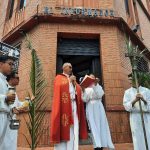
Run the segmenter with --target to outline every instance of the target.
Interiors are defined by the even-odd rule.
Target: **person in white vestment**
[[[141,117],[139,103],[140,98],[141,100],[141,101],[144,117],[144,123],[145,125],[147,138],[149,150],[150,150],[150,90],[144,87],[140,86],[139,87],[139,93],[137,93],[137,89],[135,88],[135,84],[133,80],[132,83],[133,86],[125,91],[123,99],[123,104],[126,110],[126,111],[130,112],[130,126],[132,134],[133,143],[134,147],[134,150],[146,150],[146,148],[145,143],[143,130]]]
[[[12,72],[14,63],[14,59],[13,57],[1,55],[0,58],[0,150],[16,150],[16,147],[15,142],[12,136],[12,131],[9,127],[10,122],[9,121],[9,115],[11,112],[11,108],[9,104],[11,102],[12,104],[15,100],[15,94],[9,93],[8,95],[8,84],[6,80],[6,76],[10,74]]]
[[[13,87],[16,88],[16,87],[19,83],[19,79],[18,72],[17,74],[14,70],[9,76],[8,74],[6,81],[7,79],[8,85],[9,88]],[[24,102],[19,101],[17,94],[16,92],[15,94],[15,100],[14,104],[13,104],[10,106],[13,110],[13,112],[18,114],[20,112],[26,111],[22,108],[23,109],[20,109]],[[16,145],[16,148],[14,149],[17,149],[17,142],[18,130],[13,130],[12,129],[11,134],[12,132],[11,137],[13,140],[14,145]],[[16,114],[13,114],[12,117],[14,119],[16,119]]]
[[[84,89],[82,86],[83,91],[82,96],[83,101],[86,103],[86,115],[89,127],[91,131],[92,135],[92,139],[94,147],[95,150],[101,150],[105,147],[113,150],[114,148],[114,146],[112,142],[111,136],[107,119],[104,108],[102,102],[102,97],[104,94],[104,92],[102,88],[99,84],[98,78],[94,78],[96,77],[92,74],[89,76],[95,79],[95,83],[94,83],[90,86],[89,87]]]
[[[19,77],[17,72],[13,71],[10,75],[8,75],[6,79],[8,83],[8,87],[11,88],[12,87],[16,88],[16,87],[19,83]],[[15,93],[15,101],[13,105],[10,106],[15,109],[13,110],[17,113],[19,113],[20,110],[20,112],[25,111],[26,108],[21,107],[23,108],[20,107],[23,106],[24,102],[23,102],[18,99],[17,93]],[[16,116],[15,114],[14,117]],[[17,109],[18,108],[20,109]]]

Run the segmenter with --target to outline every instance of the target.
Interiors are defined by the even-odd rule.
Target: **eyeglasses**
[[[14,77],[14,78],[19,80],[19,77]]]

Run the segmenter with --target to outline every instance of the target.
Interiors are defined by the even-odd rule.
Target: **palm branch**
[[[29,119],[27,120],[26,121],[27,128],[29,132],[30,138],[30,140],[26,139],[28,143],[31,150],[35,150],[39,142],[40,138],[43,133],[42,123],[43,123],[46,110],[46,106],[47,104],[45,103],[46,95],[46,82],[43,74],[41,61],[40,60],[35,50],[33,49],[31,41],[30,41],[28,36],[26,34],[26,38],[27,48],[31,50],[31,63],[30,80],[30,84],[32,92],[34,99],[30,101],[29,106],[29,110],[28,115]]]
[[[132,81],[134,81],[136,86],[137,92],[138,94],[139,92],[139,84],[141,84],[141,82],[139,76],[138,63],[141,59],[143,56],[143,52],[147,49],[144,49],[141,53],[140,50],[139,51],[138,46],[134,46],[131,41],[129,37],[129,39],[130,40],[126,41],[126,46],[128,53],[124,54],[127,56],[125,57],[129,57],[132,69]],[[148,142],[146,132],[144,120],[144,116],[141,103],[141,99],[139,102],[140,110],[140,112],[142,124],[144,136],[145,143],[146,149],[146,150],[150,149],[148,147]]]
[[[145,87],[150,88],[150,74],[149,72],[145,72],[139,71],[137,67],[138,67],[138,62],[140,62],[144,55],[142,54],[144,53],[146,49],[145,49],[140,52],[140,49],[139,51],[138,46],[134,46],[131,41],[129,37],[129,40],[126,40],[126,48],[128,52],[126,55],[128,57],[129,57],[132,69],[132,80],[136,81],[135,80],[134,77],[135,77],[134,75],[136,72],[137,76],[138,82],[141,86]]]
[[[140,84],[140,85],[149,89],[150,89],[150,73],[148,72],[138,72],[138,76]]]

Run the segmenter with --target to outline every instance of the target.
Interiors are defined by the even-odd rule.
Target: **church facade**
[[[50,122],[51,106],[53,94],[53,82],[56,75],[62,71],[61,67],[64,62],[70,62],[73,66],[73,73],[78,79],[86,74],[93,73],[99,78],[105,92],[103,103],[106,111],[113,140],[114,143],[131,143],[131,136],[129,124],[129,114],[123,109],[123,95],[125,90],[131,86],[127,76],[131,73],[131,68],[129,59],[125,57],[126,49],[126,39],[130,38],[134,45],[138,45],[140,51],[146,48],[146,53],[138,67],[142,70],[148,72],[150,68],[150,1],[148,0],[96,0],[47,0],[6,0],[0,3],[0,13],[1,17],[0,22],[0,39],[1,41],[19,49],[20,53],[18,68],[18,72],[20,77],[20,82],[17,88],[18,97],[23,100],[28,90],[30,90],[29,77],[31,58],[30,52],[27,48],[25,34],[27,34],[31,41],[33,47],[36,51],[42,63],[44,73],[48,84],[47,87],[47,98],[46,103],[48,103],[45,120],[43,125],[44,133],[41,138],[40,145],[49,146],[49,134]],[[22,133],[26,134],[26,126],[22,115],[19,116],[22,121],[18,140],[20,146],[26,146],[27,144]]]

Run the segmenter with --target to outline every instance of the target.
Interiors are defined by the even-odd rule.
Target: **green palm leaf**
[[[144,55],[142,54],[147,50],[145,49],[141,51],[139,50],[138,46],[134,46],[131,41],[129,37],[129,40],[126,40],[126,47],[128,54],[127,52],[126,56],[129,57],[132,69],[132,75],[132,80],[135,80],[134,77],[133,73],[134,74],[135,72],[133,71],[137,71],[136,72],[138,76],[138,81],[140,84],[141,85],[145,87],[150,88],[150,73],[142,72],[139,71],[137,67],[138,67],[138,62],[140,62]]]
[[[42,122],[43,124],[44,117],[46,113],[46,108],[47,104],[45,103],[46,97],[46,82],[43,73],[41,62],[37,55],[36,51],[33,49],[31,41],[30,41],[28,36],[26,34],[26,38],[27,48],[31,50],[31,63],[30,80],[30,84],[33,96],[34,96],[34,99],[31,101],[30,102],[29,106],[28,119],[29,117],[28,121],[26,120],[27,129],[28,129],[30,137],[30,142],[29,140],[27,141],[31,149],[31,150],[35,150],[39,142],[40,138],[43,133]]]
[[[138,72],[138,76],[141,87],[142,86],[150,89],[150,73],[148,72]]]

